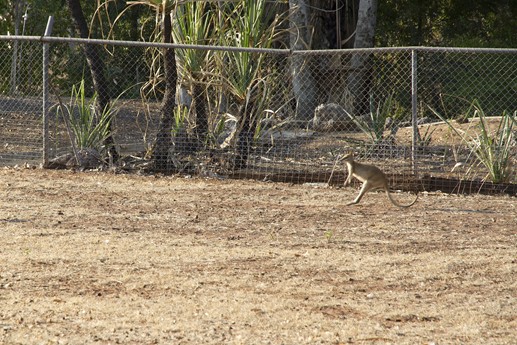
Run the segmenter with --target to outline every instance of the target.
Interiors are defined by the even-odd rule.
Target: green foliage
[[[178,6],[174,12],[174,22],[172,31],[175,43],[182,44],[205,45],[209,45],[213,40],[214,13],[210,9],[206,2],[190,2]],[[188,78],[193,74],[201,72],[205,65],[209,54],[209,50],[191,49],[175,49],[176,57],[180,67],[179,74],[184,78]]]
[[[58,35],[65,36],[70,25],[69,15],[67,11],[67,7],[63,5],[62,0],[27,0],[23,1],[17,0],[0,1],[0,34],[5,35],[8,31],[13,35],[15,31],[15,24],[16,20],[14,10],[16,1],[21,5],[21,14],[27,13],[27,17],[25,23],[25,27],[23,30],[23,18],[20,18],[19,34],[30,35],[41,36],[45,31],[48,17],[51,13],[54,17],[54,23],[53,32]]]
[[[172,128],[172,134],[175,136],[180,135],[184,134],[183,133],[186,129],[186,124],[188,120],[188,108],[180,106],[175,108],[174,112],[174,116],[173,120],[174,120]]]
[[[464,53],[452,52],[419,52],[418,73],[419,97],[424,97],[431,106],[443,113],[447,112],[456,116],[465,113],[469,109],[470,102],[458,102],[457,98],[450,95],[460,96],[465,99],[476,99],[487,114],[500,114],[505,110],[517,109],[517,100],[514,96],[514,88],[517,84],[517,71],[514,67],[515,63],[515,54]]]
[[[417,146],[422,147],[426,147],[430,146],[432,138],[432,135],[436,129],[431,126],[427,126],[427,127],[423,135],[419,131],[417,141]]]
[[[222,79],[223,90],[239,107],[240,124],[248,123],[246,130],[255,138],[259,137],[262,130],[260,124],[261,119],[265,116],[265,111],[270,103],[274,88],[270,85],[269,80],[279,77],[271,69],[266,62],[266,54],[259,54],[244,50],[231,50],[215,54],[218,73]],[[277,7],[266,4],[266,0],[241,0],[233,4],[224,5],[218,22],[217,31],[220,38],[219,45],[241,48],[269,48],[278,36],[278,28],[283,16],[276,11]]]
[[[517,47],[517,38],[515,34],[517,25],[517,5],[516,1],[494,0],[469,1],[465,0],[446,1],[442,0],[416,1],[409,0],[388,0],[379,2],[376,42],[379,46],[419,46],[423,45],[430,46],[510,47]]]
[[[232,8],[228,8],[224,15],[225,18],[223,26],[219,28],[221,38],[220,45],[241,48],[255,47],[256,48],[269,48],[275,37],[279,17],[274,17],[274,12],[266,7],[266,0],[241,0]],[[227,85],[231,94],[241,101],[245,101],[248,97],[251,90],[256,83],[264,77],[261,73],[263,70],[264,55],[243,51],[229,51],[224,54],[222,61],[220,61],[223,67],[233,72],[226,76]]]
[[[99,114],[96,107],[96,94],[91,98],[87,98],[85,92],[85,84],[82,80],[78,86],[73,86],[69,104],[59,104],[58,113],[61,113],[69,127],[71,139],[77,149],[91,148],[97,150],[100,154],[105,150],[104,142],[111,134],[110,125],[115,113],[114,111],[113,104],[104,109]]]
[[[394,101],[392,94],[383,101],[379,102],[375,105],[372,95],[370,98],[370,112],[368,118],[363,118],[355,116],[347,112],[347,114],[357,127],[370,138],[373,144],[379,144],[384,138],[384,132],[388,116],[393,118],[394,108],[393,109]]]
[[[453,132],[461,138],[478,160],[487,170],[491,181],[495,183],[500,183],[509,182],[513,177],[515,173],[512,164],[512,156],[517,145],[515,138],[515,132],[514,125],[517,125],[517,110],[512,114],[504,111],[501,117],[501,119],[495,132],[490,131],[487,117],[480,105],[478,101],[474,101],[471,105],[469,112],[472,118],[478,120],[478,131],[474,136],[454,127],[449,119],[431,108],[435,115],[445,122]]]
[[[477,157],[485,166],[489,171],[492,182],[508,182],[513,176],[512,161],[511,163],[512,152],[515,145],[513,125],[515,124],[515,112],[513,117],[506,112],[503,113],[502,118],[494,135],[490,133],[486,123],[485,116],[480,109],[479,117],[480,121],[479,125],[481,132],[474,141],[476,146],[474,151]]]
[[[324,232],[324,236],[328,244],[329,243],[332,241],[332,240],[334,236],[334,232],[331,230],[327,230]]]
[[[423,1],[405,0],[379,0],[377,31],[376,37],[377,45],[388,46],[415,45],[475,46],[490,47],[517,47],[517,35],[515,35],[517,24],[517,5],[516,1],[500,0],[484,0],[476,1],[458,0],[454,1],[436,0]],[[95,37],[111,37],[134,40],[138,39],[138,26],[154,20],[149,10],[164,13],[164,7],[169,11],[179,4],[189,6],[193,3],[203,6],[207,4],[215,7],[210,16],[216,17],[220,14],[216,6],[221,6],[223,11],[238,6],[235,1],[194,1],[153,0],[127,1],[121,0],[81,1],[86,18],[93,27]],[[65,0],[25,0],[29,7],[29,16],[26,29],[27,35],[41,35],[44,31],[48,15],[53,14],[55,19],[54,36],[68,36],[71,22]],[[13,4],[15,0],[0,1],[0,33],[14,32]],[[127,10],[127,14],[115,20],[118,15]],[[249,0],[245,7],[252,6],[254,1]],[[151,37],[148,31],[139,36]],[[251,7],[248,15],[254,15]]]

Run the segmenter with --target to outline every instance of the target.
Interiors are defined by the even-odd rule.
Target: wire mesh
[[[42,150],[41,103],[41,94],[40,81],[42,72],[41,65],[34,62],[41,62],[41,45],[34,42],[0,41],[0,86],[0,162],[4,165],[13,165],[41,160]]]
[[[113,167],[124,170],[172,173],[296,182],[342,183],[346,175],[340,156],[353,151],[357,160],[377,165],[384,170],[397,189],[423,189],[422,177],[431,176],[447,179],[488,181],[489,169],[475,152],[480,120],[474,121],[480,108],[490,121],[490,137],[496,135],[503,113],[515,121],[517,105],[517,50],[498,50],[406,48],[318,51],[257,50],[222,47],[170,46],[156,44],[68,39],[51,39],[49,71],[42,71],[42,40],[19,40],[2,36],[0,42],[0,164],[7,165],[41,162],[43,136],[49,140],[48,166],[58,168],[80,167],[85,168]],[[48,73],[50,90],[49,133],[42,133],[42,73]],[[441,116],[448,119],[450,124],[471,135],[460,138],[449,125],[441,123]],[[516,157],[515,140],[511,137],[508,170]],[[517,182],[513,172],[502,182]],[[416,95],[412,95],[412,80],[417,82]],[[167,66],[167,51],[175,53]],[[517,126],[508,129],[513,136]],[[412,62],[412,56],[416,56],[416,69]],[[417,115],[416,123],[411,117],[414,111]]]

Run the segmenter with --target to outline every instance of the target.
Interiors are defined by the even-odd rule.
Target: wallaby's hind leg
[[[364,195],[367,192],[373,187],[371,183],[368,180],[364,182],[359,193],[355,199],[355,200],[347,204],[347,206],[352,205],[359,203],[361,199]]]

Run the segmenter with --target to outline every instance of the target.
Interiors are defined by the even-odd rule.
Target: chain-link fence
[[[387,48],[352,50],[305,51],[245,49],[72,39],[0,36],[0,165],[42,164],[56,168],[76,167],[91,168],[103,167],[133,171],[148,171],[297,182],[342,183],[346,174],[340,157],[347,152],[354,152],[356,159],[377,165],[385,171],[397,188],[409,188],[472,191],[491,182],[515,183],[517,86],[517,49]]]

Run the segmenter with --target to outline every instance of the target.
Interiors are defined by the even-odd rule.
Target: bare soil
[[[344,206],[357,193],[357,189],[244,181],[127,175],[93,172],[82,173],[11,168],[0,170],[0,344],[416,344],[517,344],[517,199],[506,196],[459,196],[425,192],[409,210],[400,210],[389,203],[384,193],[369,193],[357,207]],[[405,204],[412,195],[397,193],[393,196]]]

